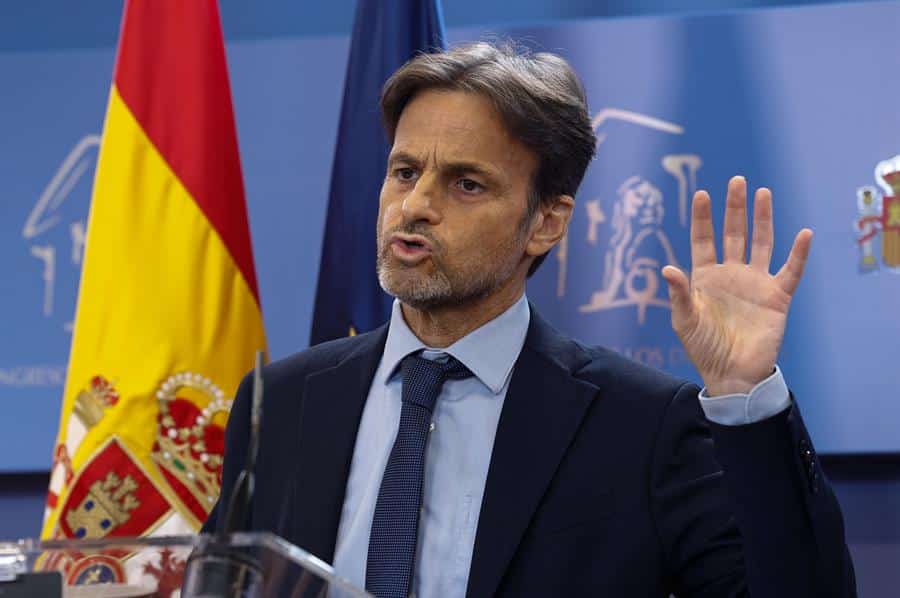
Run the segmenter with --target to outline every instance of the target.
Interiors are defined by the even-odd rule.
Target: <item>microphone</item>
[[[250,432],[246,457],[243,470],[239,474],[230,498],[221,533],[223,535],[246,530],[248,516],[255,488],[254,470],[259,448],[259,441],[262,405],[263,385],[262,371],[263,351],[257,351],[253,378],[252,397],[250,415]]]
[[[190,556],[186,565],[181,594],[182,598],[249,598],[262,595],[263,585],[262,569],[257,559],[245,550],[229,546],[229,534],[246,531],[255,488],[254,471],[259,449],[263,389],[263,351],[257,351],[253,377],[249,435],[246,459],[227,503],[228,507],[220,531],[215,534],[209,543],[200,547]]]

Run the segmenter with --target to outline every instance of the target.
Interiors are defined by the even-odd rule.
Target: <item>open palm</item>
[[[775,276],[769,273],[773,242],[772,196],[768,189],[762,188],[755,193],[753,230],[749,263],[746,259],[747,231],[747,185],[743,177],[733,177],[728,185],[723,236],[723,261],[718,263],[709,194],[699,190],[693,198],[691,232],[692,271],[690,277],[674,266],[667,266],[661,271],[668,283],[672,309],[672,325],[701,376],[710,396],[734,393],[746,393],[772,373],[783,338],[791,300],[801,278],[811,245],[812,231],[803,228],[797,235],[787,261]]]

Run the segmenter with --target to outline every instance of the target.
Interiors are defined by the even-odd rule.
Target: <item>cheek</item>
[[[381,195],[379,207],[379,222],[382,229],[387,228],[399,222],[402,218],[401,210],[402,202],[386,198],[384,194]]]
[[[382,225],[386,223],[395,222],[401,219],[401,209],[403,202],[385,198],[383,194],[379,206],[379,218],[382,223]]]
[[[451,232],[456,241],[456,245],[460,251],[465,253],[467,258],[476,260],[493,257],[499,253],[508,251],[513,244],[516,237],[517,223],[513,225],[505,218],[498,218],[493,215],[468,220],[464,225]]]

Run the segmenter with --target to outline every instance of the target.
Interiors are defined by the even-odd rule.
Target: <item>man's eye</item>
[[[464,178],[457,181],[456,186],[462,190],[467,193],[476,193],[481,191],[484,187],[479,183],[470,179]]]
[[[414,181],[416,177],[416,173],[414,169],[407,167],[395,169],[395,177],[401,181],[407,182]]]

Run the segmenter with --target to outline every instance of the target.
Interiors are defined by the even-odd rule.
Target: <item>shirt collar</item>
[[[399,364],[407,355],[423,349],[447,353],[460,361],[486,386],[496,395],[505,387],[525,340],[530,320],[530,309],[524,293],[512,306],[495,318],[444,349],[435,349],[428,347],[411,331],[402,314],[400,301],[395,299],[381,365],[388,371],[387,380],[396,372]]]

